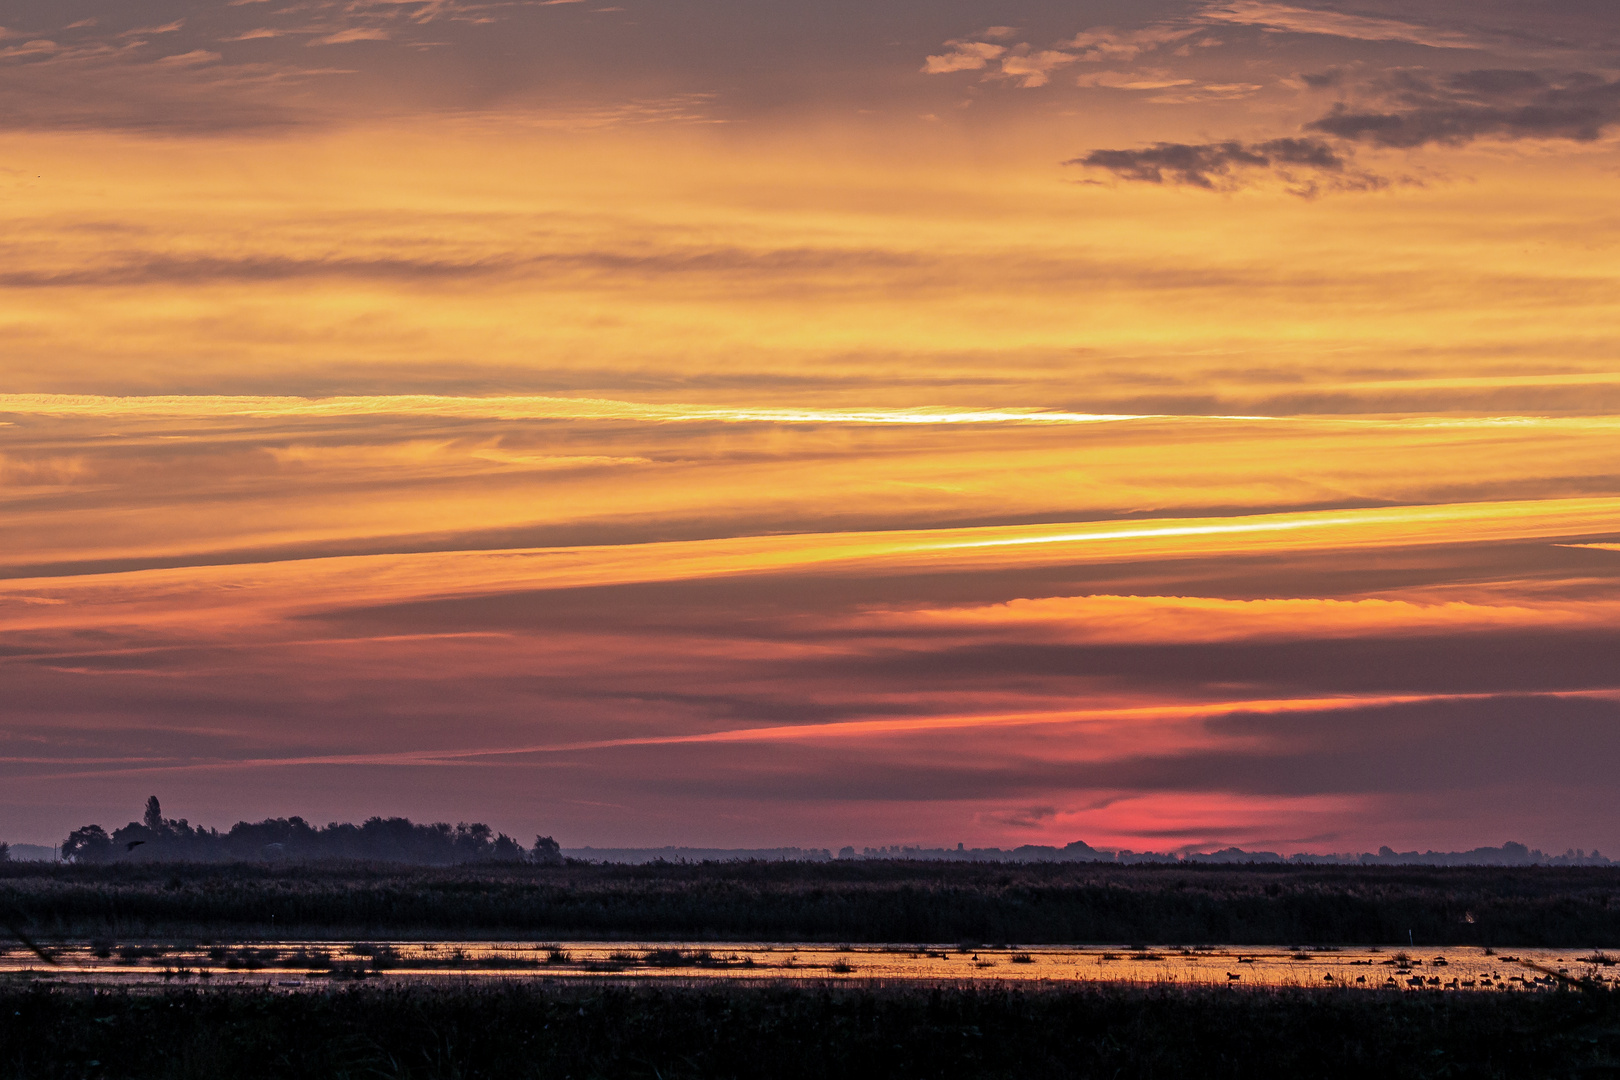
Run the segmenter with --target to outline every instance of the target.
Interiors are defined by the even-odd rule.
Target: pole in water
[[[1413,933],[1411,929],[1409,929],[1409,945],[1415,948],[1415,943],[1413,937]]]

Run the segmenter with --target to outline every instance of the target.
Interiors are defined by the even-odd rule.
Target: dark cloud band
[[[1371,104],[1338,103],[1325,115],[1304,125],[1305,136],[1254,142],[1229,141],[1195,144],[1162,142],[1138,149],[1098,149],[1063,164],[1103,170],[1126,182],[1181,185],[1221,191],[1241,187],[1268,173],[1289,181],[1297,194],[1314,194],[1320,190],[1368,190],[1388,186],[1389,179],[1354,167],[1350,143],[1397,149],[1463,145],[1480,139],[1594,141],[1620,120],[1620,80],[1609,81],[1581,71],[1554,77],[1523,69],[1481,69],[1445,75],[1403,72],[1375,88]],[[1337,73],[1303,77],[1307,85],[1323,89],[1343,81]]]
[[[1393,108],[1369,109],[1340,105],[1325,116],[1306,125],[1306,130],[1328,136],[1386,147],[1408,149],[1431,145],[1458,145],[1484,138],[1594,140],[1620,119],[1620,80],[1609,82],[1581,72],[1565,76],[1555,83],[1530,70],[1482,70],[1461,73],[1441,80],[1408,79]]]
[[[1232,141],[1205,144],[1157,143],[1147,148],[1131,150],[1102,149],[1069,161],[1064,164],[1104,169],[1125,180],[1158,184],[1171,183],[1212,189],[1229,186],[1238,172],[1255,169],[1298,170],[1314,173],[1343,174],[1347,161],[1330,145],[1318,139],[1281,138],[1255,143]]]

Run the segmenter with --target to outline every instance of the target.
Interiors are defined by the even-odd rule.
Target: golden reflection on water
[[[0,975],[135,986],[193,983],[304,986],[345,980],[420,981],[449,977],[602,979],[809,980],[863,979],[957,983],[979,981],[1082,982],[1255,987],[1326,987],[1355,989],[1540,991],[1583,979],[1620,985],[1618,959],[1594,950],[1448,948],[1444,949],[1122,948],[1049,946],[1015,947],[656,942],[412,941],[277,941],[221,945],[84,942],[49,949],[55,965],[15,946],[0,957]]]

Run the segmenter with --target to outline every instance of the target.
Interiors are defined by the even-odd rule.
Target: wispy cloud
[[[1148,72],[1121,72],[1115,71],[1087,72],[1077,78],[1077,85],[1085,87],[1103,87],[1133,90],[1161,90],[1194,85],[1195,79],[1177,77],[1171,72],[1160,70]]]
[[[1006,46],[988,42],[959,40],[946,42],[946,51],[927,57],[921,72],[928,74],[943,74],[961,71],[982,70],[992,61],[1006,53]]]
[[[1147,52],[1157,51],[1169,45],[1182,42],[1200,32],[1200,28],[1170,25],[1155,25],[1137,29],[1097,28],[1083,32],[1063,43],[1063,47],[1077,51],[1076,59],[1089,62],[1128,62]]]
[[[1031,88],[1046,85],[1055,70],[1075,62],[1076,58],[1071,54],[1056,50],[1029,50],[1015,52],[1000,59],[1000,71],[1005,77],[1016,80],[1022,87]]]
[[[130,37],[173,33],[181,30],[185,25],[185,19],[178,19],[164,24],[133,28],[121,32],[121,36]]]
[[[390,30],[378,27],[353,27],[308,40],[307,45],[336,45],[367,41],[387,41],[393,36]]]
[[[1299,34],[1312,34],[1375,42],[1403,42],[1447,49],[1478,49],[1484,46],[1473,34],[1445,28],[1427,26],[1399,19],[1351,14],[1328,8],[1301,7],[1260,0],[1236,0],[1236,2],[1212,4],[1199,14],[1208,22],[1258,26]]]
[[[196,49],[184,53],[168,55],[159,58],[156,62],[161,65],[187,67],[219,63],[224,59],[220,53],[202,49]]]
[[[1522,598],[1481,603],[1442,599],[1370,598],[1358,599],[1304,598],[1231,599],[1208,597],[1094,595],[1014,600],[995,605],[921,608],[916,611],[871,612],[869,627],[978,636],[991,639],[1014,627],[1023,639],[1107,642],[1199,642],[1419,635],[1584,627],[1597,628],[1620,624],[1620,604],[1611,599]]]
[[[1136,30],[1121,30],[1109,27],[1092,30],[1043,48],[1024,42],[1001,45],[998,41],[1010,41],[1016,31],[1008,27],[996,27],[979,38],[947,41],[945,52],[928,56],[922,70],[926,74],[946,74],[965,71],[983,72],[982,78],[1011,81],[1026,89],[1048,85],[1055,70],[1075,64],[1102,61],[1123,62],[1183,40],[1199,32],[1199,28],[1155,26]],[[1126,76],[1106,72],[1099,76],[1083,76],[1079,85],[1119,85],[1110,78],[1152,79],[1152,76]],[[1184,80],[1157,82],[1156,86],[1180,85]],[[981,40],[993,36],[995,41]]]

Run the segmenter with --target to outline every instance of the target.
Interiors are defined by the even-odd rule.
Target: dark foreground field
[[[491,1077],[791,1078],[796,1077],[1596,1077],[1620,1075],[1620,997],[1610,991],[1574,990],[1545,995],[1131,989],[1105,986],[1073,989],[574,986],[517,983],[476,987],[356,988],[326,992],[182,991],[150,995],[33,988],[0,989],[0,1077],[33,1080],[52,1078],[194,1078]]]
[[[106,867],[0,863],[0,916],[37,936],[91,938],[496,937],[952,943],[1368,944],[1620,948],[1620,868],[1149,867],[872,862],[537,867],[518,863],[441,868],[320,864],[282,866],[131,863]]]

